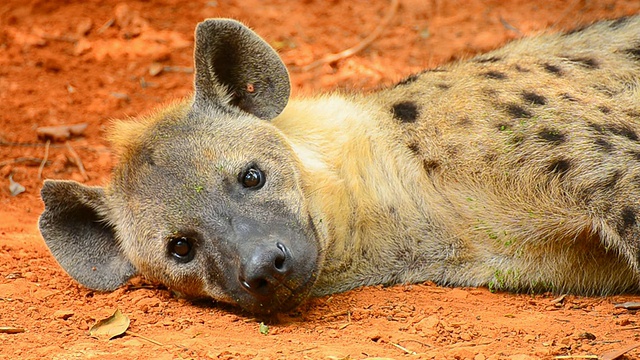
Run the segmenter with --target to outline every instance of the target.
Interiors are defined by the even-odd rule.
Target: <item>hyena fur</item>
[[[363,285],[427,282],[451,286],[481,286],[518,292],[547,291],[592,295],[639,291],[640,282],[640,17],[627,17],[612,21],[603,21],[573,32],[538,36],[509,43],[496,51],[415,74],[390,88],[367,94],[335,93],[290,101],[290,83],[286,68],[274,50],[256,34],[237,21],[211,18],[197,25],[195,48],[195,89],[193,97],[136,120],[115,123],[110,139],[120,158],[106,187],[89,187],[72,181],[46,181],[41,193],[46,206],[39,223],[43,237],[56,259],[69,275],[88,288],[105,291],[119,287],[137,273],[190,297],[205,297],[238,305],[253,313],[272,313],[290,310],[306,298],[344,291]]]

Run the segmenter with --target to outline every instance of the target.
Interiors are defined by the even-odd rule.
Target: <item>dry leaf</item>
[[[123,314],[122,314],[118,308],[111,316],[105,319],[99,321],[91,327],[89,331],[91,336],[95,338],[105,340],[109,340],[117,336],[124,334],[127,330],[129,326],[130,322],[129,318]]]
[[[269,331],[269,327],[265,324],[262,321],[259,325],[259,332],[264,335],[267,335]]]
[[[26,190],[24,186],[18,183],[13,180],[12,175],[10,175],[9,178],[9,183],[10,181],[9,188],[10,192],[12,196],[16,196],[22,193]]]
[[[640,347],[640,343],[636,343],[621,349],[609,351],[601,355],[600,359],[603,360],[612,360],[616,359],[621,356],[634,349]]]
[[[626,303],[615,304],[614,308],[623,308],[629,310],[636,310],[640,309],[640,302],[624,302]]]

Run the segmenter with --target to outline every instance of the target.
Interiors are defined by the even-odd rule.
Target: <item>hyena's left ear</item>
[[[195,106],[206,106],[212,103],[227,103],[265,120],[272,119],[281,113],[288,101],[290,93],[290,83],[287,69],[273,48],[251,30],[237,21],[228,19],[209,19],[197,25],[195,36]]]

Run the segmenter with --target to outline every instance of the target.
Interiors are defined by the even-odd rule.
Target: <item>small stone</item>
[[[57,319],[59,319],[66,320],[74,315],[74,311],[72,310],[59,310],[55,312],[54,311],[53,317]]]
[[[38,278],[36,274],[32,272],[27,272],[23,274],[23,277],[27,280],[31,282],[38,282]]]

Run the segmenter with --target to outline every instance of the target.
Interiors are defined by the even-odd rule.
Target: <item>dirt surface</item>
[[[330,53],[349,48],[371,33],[389,10],[388,1],[340,0],[273,1],[253,0],[188,1],[168,0],[119,3],[111,0],[78,2],[50,0],[30,1],[5,0],[0,7],[0,324],[25,330],[16,334],[0,333],[0,359],[44,358],[171,359],[177,358],[268,359],[361,359],[370,357],[444,359],[535,359],[566,355],[599,355],[640,342],[640,319],[635,311],[613,307],[618,303],[640,300],[639,296],[586,297],[495,293],[483,288],[443,288],[430,284],[365,288],[307,302],[296,311],[271,319],[258,319],[224,305],[178,299],[167,290],[139,278],[113,293],[96,293],[78,285],[65,274],[49,254],[35,225],[43,206],[38,196],[43,178],[71,179],[98,186],[107,182],[115,158],[103,135],[111,119],[137,116],[174,99],[188,96],[191,92],[193,31],[195,24],[206,17],[229,17],[243,20],[277,48],[291,72],[294,96],[332,89],[370,89],[391,84],[418,70],[494,48],[509,40],[546,29],[557,32],[599,19],[640,13],[638,0],[516,1],[402,0],[395,16],[378,39],[356,56],[304,71],[304,66]],[[98,340],[87,335],[90,325],[119,309],[132,320],[128,333],[110,341]],[[81,135],[72,136],[68,142],[54,140],[48,148],[36,132],[37,127],[79,124],[89,124]],[[16,196],[10,196],[10,176],[27,190]],[[627,359],[640,359],[638,348],[621,357]],[[267,335],[260,332],[260,321],[269,326]]]

